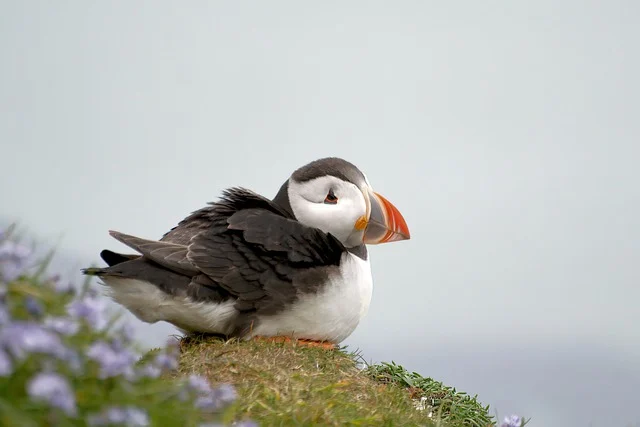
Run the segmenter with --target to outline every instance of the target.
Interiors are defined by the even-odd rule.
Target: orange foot
[[[302,339],[298,339],[298,344],[301,345],[310,347],[321,348],[327,350],[334,350],[336,347],[336,345],[328,341],[321,341]]]
[[[257,336],[252,339],[259,341],[271,342],[278,343],[289,343],[308,347],[321,348],[327,350],[333,350],[337,347],[333,343],[326,341],[321,341],[305,339],[293,339],[287,336],[271,336],[267,337],[261,336]]]

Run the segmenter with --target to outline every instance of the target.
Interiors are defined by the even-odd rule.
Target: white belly
[[[323,340],[339,343],[348,337],[355,329],[368,310],[372,295],[372,277],[369,260],[364,260],[347,252],[342,256],[339,274],[331,275],[329,283],[320,287],[318,293],[303,295],[294,304],[275,315],[261,317],[258,324],[247,337],[260,336],[286,336],[316,340]],[[154,285],[140,280],[111,277],[104,277],[104,282],[109,286],[112,298],[127,308],[142,321],[150,323],[165,321],[173,324],[184,331],[230,334],[240,313],[234,307],[235,301],[231,300],[218,304],[214,303],[194,302],[188,298],[171,296],[163,292]]]
[[[185,332],[199,332],[223,334],[231,333],[235,320],[239,313],[234,307],[235,301],[231,300],[221,303],[212,303],[196,302],[184,297],[176,297],[166,294],[153,284],[143,281],[132,279],[126,279],[114,277],[104,277],[104,282],[109,286],[111,296],[115,301],[124,306],[142,321],[149,323],[164,321],[171,323]]]
[[[248,338],[255,336],[277,336],[281,335],[316,340],[323,340],[339,343],[348,337],[355,329],[368,310],[372,295],[372,277],[369,260],[364,260],[350,253],[346,252],[342,257],[340,267],[340,273],[332,276],[330,282],[320,287],[317,294],[304,295],[290,307],[275,315],[261,317],[260,322]]]

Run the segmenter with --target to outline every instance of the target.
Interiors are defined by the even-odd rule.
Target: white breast
[[[289,308],[275,315],[262,317],[258,326],[254,328],[249,338],[255,336],[277,336],[281,335],[316,340],[323,340],[339,343],[348,337],[355,329],[368,310],[372,295],[372,277],[369,260],[364,260],[346,251],[341,260],[339,274],[331,275],[330,282],[320,287],[318,293],[304,295]]]

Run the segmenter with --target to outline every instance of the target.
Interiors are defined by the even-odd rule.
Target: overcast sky
[[[532,426],[640,426],[637,407],[640,384],[640,91],[640,3],[615,1],[303,2],[32,1],[1,1],[0,22],[0,215],[3,222],[17,220],[40,240],[60,244],[60,254],[73,269],[98,261],[101,248],[124,249],[106,233],[109,228],[147,238],[157,238],[190,212],[217,198],[225,187],[243,185],[272,198],[294,169],[321,156],[341,156],[364,170],[375,189],[401,209],[411,230],[413,240],[371,248],[375,291],[369,314],[346,343],[372,361],[391,360],[475,395],[502,414],[514,412],[533,417]],[[172,327],[139,325],[147,346],[162,343]]]

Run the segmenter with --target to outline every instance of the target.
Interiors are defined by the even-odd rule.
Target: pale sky
[[[372,361],[392,360],[470,393],[502,414],[517,413],[533,417],[530,426],[640,426],[637,407],[640,384],[640,82],[640,3],[619,1],[297,2],[56,1],[0,1],[0,145],[0,218],[5,222],[17,220],[43,242],[58,242],[67,270],[98,262],[101,248],[124,249],[106,234],[109,228],[147,238],[157,238],[190,212],[217,198],[225,187],[245,186],[272,198],[294,169],[321,156],[340,156],[360,166],[375,189],[401,209],[411,230],[413,240],[371,248],[375,291],[369,314],[346,343]],[[173,329],[165,324],[138,325],[146,345],[159,345]]]

